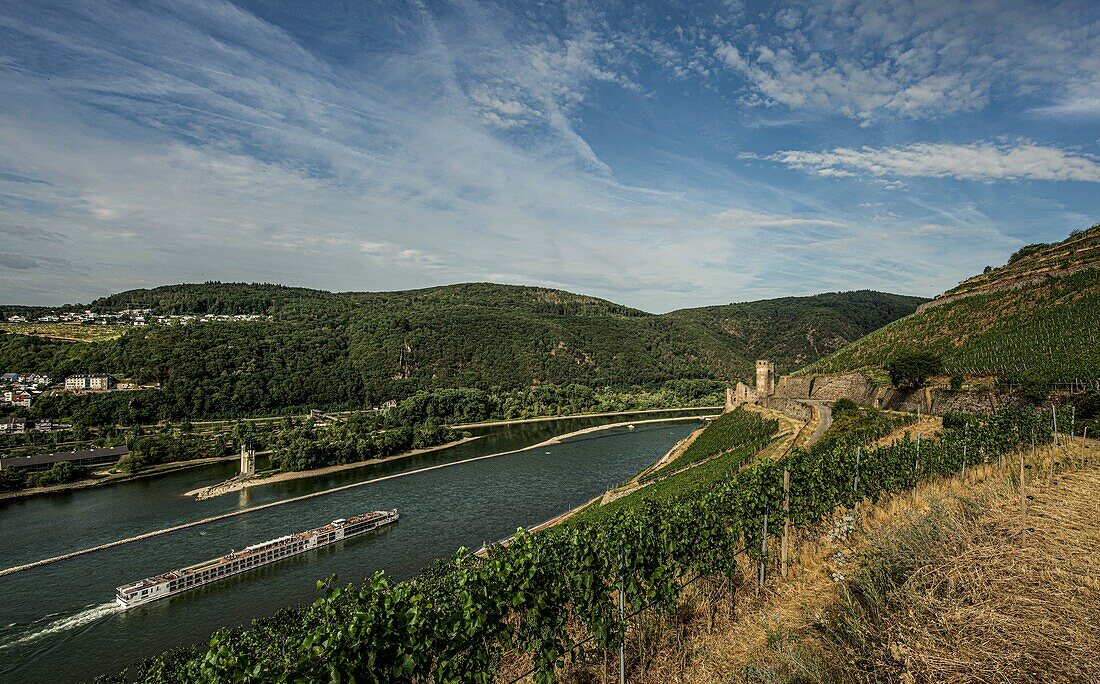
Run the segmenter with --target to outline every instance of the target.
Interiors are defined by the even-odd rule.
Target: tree
[[[917,389],[924,386],[929,378],[941,372],[943,367],[942,357],[930,352],[913,352],[896,356],[886,364],[886,369],[894,386],[900,389]]]
[[[842,398],[835,401],[832,406],[832,415],[837,416],[844,414],[858,412],[859,408],[858,404],[850,399],[846,398]]]

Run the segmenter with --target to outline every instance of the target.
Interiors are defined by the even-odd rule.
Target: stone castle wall
[[[777,385],[775,398],[784,400],[805,399],[832,401],[843,398],[884,409],[903,411],[917,411],[938,414],[953,412],[990,413],[1005,405],[1023,406],[1027,403],[1018,396],[988,392],[925,388],[911,391],[904,391],[885,386],[877,386],[867,377],[857,373],[806,377],[780,377]]]
[[[807,422],[812,418],[812,409],[809,405],[794,399],[773,396],[766,398],[761,402],[763,406],[779,411],[790,417]]]

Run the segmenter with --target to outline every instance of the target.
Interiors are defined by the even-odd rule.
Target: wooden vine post
[[[1052,402],[1052,421],[1054,442],[1054,446],[1057,447],[1059,446],[1059,441],[1057,421],[1056,408]]]
[[[622,628],[622,638],[620,643],[619,656],[619,678],[620,684],[625,684],[625,651],[626,631],[625,604],[625,578],[621,573],[618,597],[619,618]]]
[[[967,446],[968,448],[968,430],[969,422],[964,425],[964,433],[963,456],[962,476],[964,481],[966,480],[968,461]]]
[[[759,564],[758,574],[757,595],[764,584],[766,577],[766,559],[767,547],[768,525],[768,513],[765,512],[763,520],[763,532],[761,546],[761,556]]]
[[[861,447],[857,447],[855,469],[852,488],[853,495],[858,498],[858,489],[861,459]]]
[[[790,521],[789,517],[790,503],[790,476],[789,469],[785,468],[783,476],[784,500],[784,524],[781,548],[781,575],[785,580],[787,577],[788,544]]]
[[[1027,521],[1027,503],[1025,485],[1025,473],[1024,456],[1021,452],[1019,460],[1019,476],[1020,498],[1020,502],[1023,519],[1025,526]]]
[[[917,493],[917,485],[919,477],[920,449],[921,451],[921,436],[918,432],[916,442],[916,451],[913,468],[913,488],[912,492],[913,502],[916,503]]]

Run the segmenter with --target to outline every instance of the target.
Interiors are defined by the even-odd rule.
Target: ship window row
[[[170,583],[169,589],[173,591],[180,588],[189,588],[213,578],[218,578],[246,568],[265,563],[303,550],[305,543],[299,542],[294,544],[235,560],[217,567],[204,570],[189,576],[180,581]]]

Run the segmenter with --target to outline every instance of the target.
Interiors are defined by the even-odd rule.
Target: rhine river
[[[356,582],[377,569],[401,580],[462,547],[475,548],[556,516],[618,484],[653,462],[696,427],[694,422],[640,424],[635,429],[613,428],[584,435],[554,445],[400,477],[222,520],[0,578],[0,682],[77,682],[118,671],[129,664],[170,648],[207,640],[215,628],[241,626],[284,607],[309,603],[317,597],[316,580],[336,574],[342,582]],[[226,479],[237,470],[237,463],[225,463],[85,491],[54,494],[0,503],[0,567],[10,567],[193,520],[387,475],[527,447],[555,436],[598,425],[686,414],[678,413],[557,420],[470,430],[484,438],[436,452],[321,477],[282,482],[201,501],[182,496],[183,492]],[[204,560],[253,544],[370,510],[398,508],[402,519],[395,525],[173,597],[123,611],[112,603],[116,586]]]

